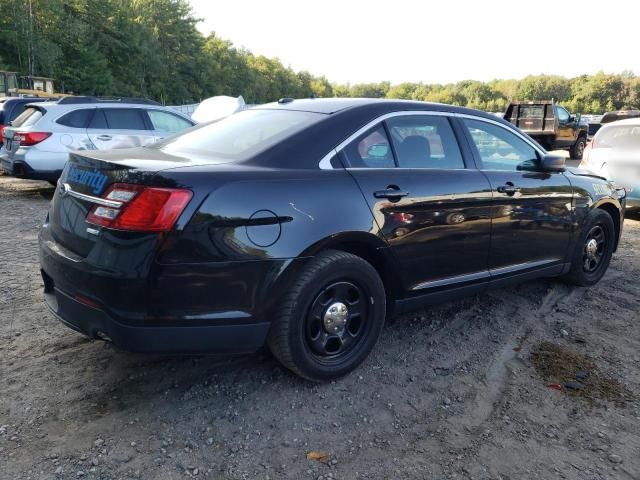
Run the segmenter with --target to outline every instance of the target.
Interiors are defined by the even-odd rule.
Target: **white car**
[[[604,124],[594,136],[585,151],[583,160],[580,166],[609,179],[615,183],[626,188],[627,192],[627,210],[634,209],[640,209],[640,118],[633,118]]]
[[[76,97],[70,96],[59,100],[29,104],[21,115],[3,130],[4,147],[0,153],[0,166],[10,175],[25,178],[47,180],[54,184],[60,175],[71,151],[78,150],[103,150],[144,146],[193,126],[195,121],[171,108],[163,106],[152,100],[121,97]]]

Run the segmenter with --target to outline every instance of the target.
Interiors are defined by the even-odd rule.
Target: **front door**
[[[489,262],[492,277],[496,279],[517,273],[545,269],[561,270],[567,254],[572,228],[572,186],[563,173],[542,172],[539,167],[539,154],[533,146],[508,128],[492,122],[474,119],[462,119],[475,150],[482,171],[490,182],[493,194],[492,235]]]
[[[392,249],[402,275],[405,290],[423,293],[436,289],[488,281],[488,258],[490,239],[491,191],[486,177],[474,168],[468,168],[449,120],[446,116],[424,114],[393,117],[376,125],[349,144],[342,152],[348,170],[358,183],[382,234]]]
[[[558,121],[557,139],[556,144],[562,146],[569,146],[574,144],[577,138],[576,134],[577,130],[577,123],[575,117],[572,117],[566,109],[560,106],[555,105],[556,114]]]

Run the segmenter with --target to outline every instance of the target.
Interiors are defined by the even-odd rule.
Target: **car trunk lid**
[[[71,153],[59,180],[49,211],[49,226],[54,239],[61,245],[72,252],[83,257],[88,256],[101,237],[101,227],[87,221],[87,217],[94,207],[102,205],[108,207],[110,200],[103,198],[109,187],[115,184],[126,184],[136,186],[167,188],[176,185],[166,185],[161,176],[157,176],[158,171],[196,163],[196,161],[145,148],[108,151],[79,151]],[[157,236],[157,233],[134,231],[114,231],[109,234],[128,239]]]

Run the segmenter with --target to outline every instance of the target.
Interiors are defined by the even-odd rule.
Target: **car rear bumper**
[[[289,275],[298,270],[305,260],[268,259],[264,260],[183,264],[158,264],[152,260],[149,266],[131,261],[128,270],[116,269],[117,265],[97,265],[92,261],[97,257],[105,261],[117,255],[104,250],[83,258],[68,250],[53,237],[49,228],[45,225],[40,232],[39,254],[47,304],[54,314],[66,325],[93,338],[107,338],[122,349],[138,352],[171,353],[249,353],[257,351],[264,345],[270,324],[270,314],[277,305],[279,294],[285,290],[284,271]]]
[[[6,153],[1,155],[0,156],[0,165],[5,172],[10,175],[16,177],[37,180],[55,181],[60,177],[62,170],[34,170],[26,161],[17,159],[11,159]]]
[[[97,338],[113,342],[118,347],[128,351],[146,353],[194,353],[238,354],[255,352],[264,345],[270,324],[266,322],[250,324],[197,325],[185,326],[136,326],[123,324],[113,319],[104,311],[97,307],[88,305],[52,286],[50,279],[45,279],[45,301],[52,313],[65,325],[92,338]]]

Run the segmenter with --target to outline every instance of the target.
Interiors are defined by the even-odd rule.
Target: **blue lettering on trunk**
[[[94,194],[100,194],[108,180],[108,177],[96,169],[92,171],[85,170],[71,166],[67,174],[67,180],[71,182],[91,187]]]

